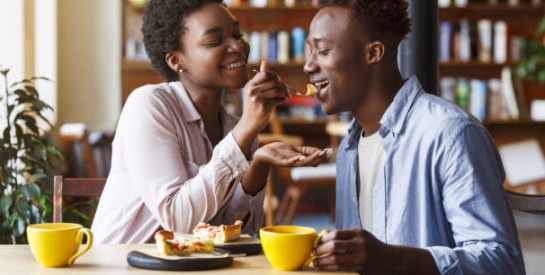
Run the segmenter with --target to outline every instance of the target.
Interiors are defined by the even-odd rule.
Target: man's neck
[[[362,127],[365,131],[364,136],[369,136],[377,132],[380,128],[380,122],[385,112],[392,102],[395,96],[402,86],[404,82],[398,70],[388,70],[390,73],[378,73],[379,76],[375,78],[369,88],[367,100],[355,110],[352,113]]]

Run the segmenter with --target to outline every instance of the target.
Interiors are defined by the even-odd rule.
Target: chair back
[[[512,209],[524,212],[536,214],[545,214],[545,194],[538,195],[534,195],[519,193],[514,192],[509,190],[505,190],[507,199]]]
[[[60,129],[60,137],[63,150],[65,154],[68,166],[67,176],[75,178],[94,178],[107,177],[111,164],[111,146],[112,138],[101,132],[87,130],[86,125],[82,123],[64,123]]]
[[[54,176],[54,187],[53,210],[53,222],[62,222],[63,204],[63,196],[91,197],[100,197],[106,183],[106,178],[64,178],[61,176]]]

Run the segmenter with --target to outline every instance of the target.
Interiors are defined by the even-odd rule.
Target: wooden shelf
[[[518,119],[514,120],[503,120],[485,121],[483,122],[485,126],[491,134],[495,142],[498,146],[527,139],[535,138],[538,139],[542,147],[545,148],[545,121],[536,121],[528,119]]]
[[[296,27],[308,28],[313,17],[317,12],[319,8],[308,5],[297,5],[293,7],[286,7],[281,5],[262,8],[258,8],[247,5],[243,5],[238,7],[229,7],[230,10],[240,22],[241,29],[245,31],[252,31],[256,30],[260,31],[267,30],[290,30]]]
[[[517,6],[512,6],[505,4],[499,4],[495,5],[482,3],[474,3],[464,7],[457,7],[439,8],[439,18],[443,21],[458,21],[462,18],[466,18],[469,20],[477,20],[485,18],[492,20],[515,21],[525,21],[521,19],[524,19],[538,17],[538,18],[543,17],[545,10],[545,4],[535,5],[525,3]]]
[[[511,64],[505,64],[485,63],[473,61],[468,62],[448,62],[439,64],[439,75],[442,77],[446,76],[459,77],[465,77],[482,79],[499,78],[501,74],[501,70],[506,66],[508,66]]]
[[[545,4],[538,5],[534,5],[526,3],[516,6],[512,6],[505,4],[500,4],[494,5],[482,3],[474,3],[464,7],[456,8],[458,7],[439,8],[439,21],[446,21],[454,23],[464,19],[472,21],[477,21],[481,19],[488,19],[494,21],[505,21],[508,26],[508,31],[510,36],[514,34],[521,35],[527,37],[532,36],[538,23],[545,14]]]

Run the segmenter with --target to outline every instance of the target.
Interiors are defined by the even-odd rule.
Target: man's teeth
[[[327,85],[329,82],[328,80],[324,80],[324,81],[314,83],[315,86],[319,89]]]
[[[241,61],[234,63],[230,64],[227,66],[225,67],[228,69],[234,69],[243,67],[246,63],[245,61]]]

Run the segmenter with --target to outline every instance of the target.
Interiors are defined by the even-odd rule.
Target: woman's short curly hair
[[[143,42],[148,56],[151,61],[152,67],[157,71],[168,81],[175,81],[179,80],[178,74],[169,67],[165,59],[167,53],[180,49],[180,39],[186,30],[184,27],[185,23],[185,19],[189,14],[207,4],[212,2],[216,2],[222,4],[223,0],[149,0],[144,13],[143,24],[141,30],[144,36]]]
[[[366,28],[367,33],[371,36],[372,39],[379,39],[381,35],[387,34],[392,36],[400,41],[411,31],[411,20],[408,15],[408,4],[406,0],[320,0],[320,7],[335,6],[345,7],[351,10],[353,17],[358,21],[371,26],[371,28]]]

